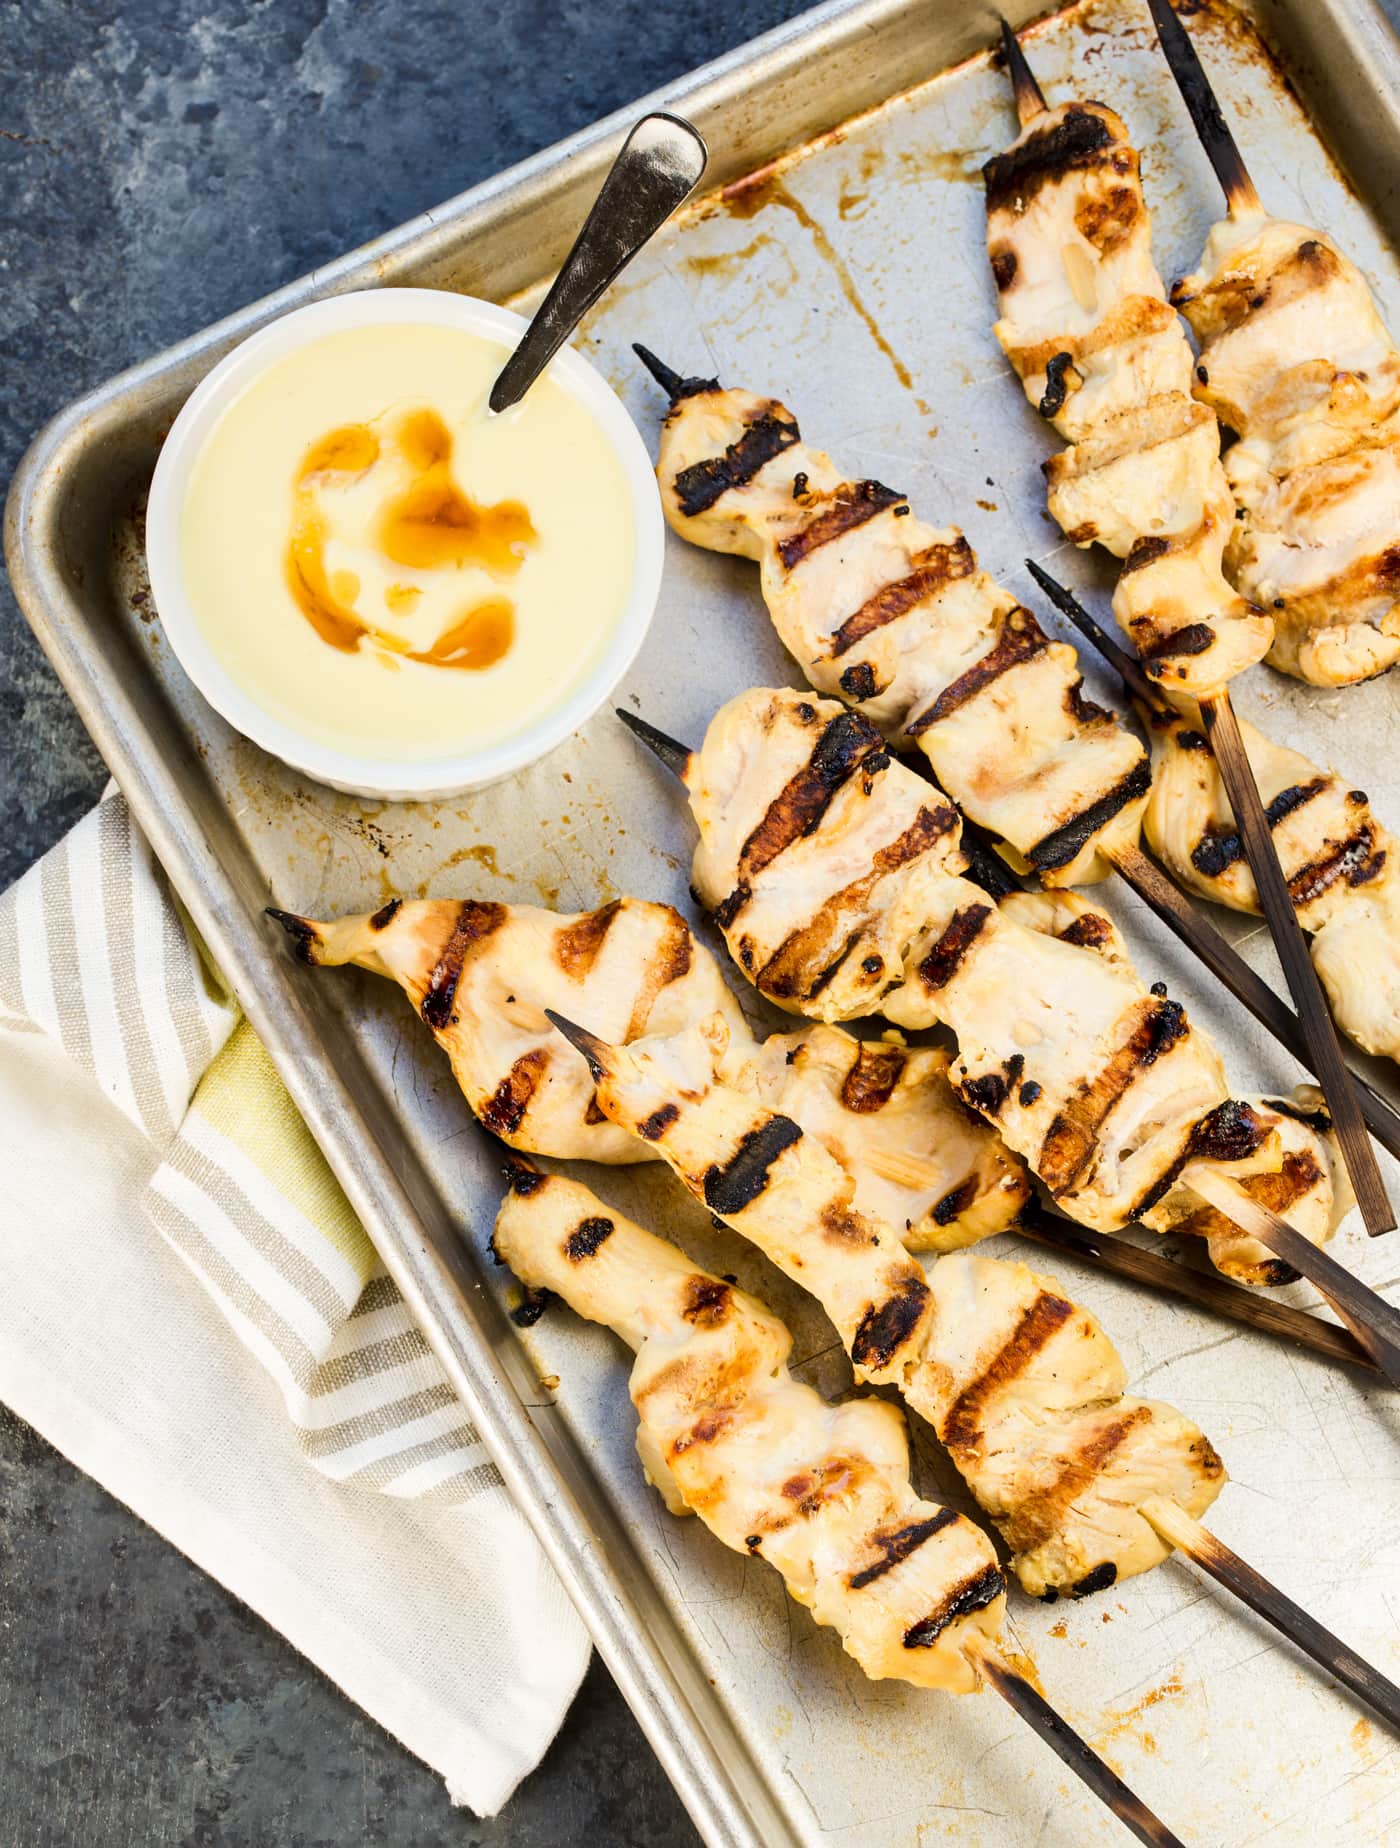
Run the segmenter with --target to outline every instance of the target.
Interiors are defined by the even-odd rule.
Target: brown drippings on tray
[[[911,373],[890,344],[860,292],[846,263],[832,243],[824,228],[784,183],[783,170],[776,165],[763,168],[721,190],[722,204],[729,216],[748,221],[770,205],[788,211],[811,237],[818,254],[830,268],[847,303],[864,324],[874,342],[889,363],[900,384],[910,392],[923,415],[933,417],[932,408],[917,394]]]
[[[367,425],[346,425],[312,443],[296,476],[287,564],[287,581],[298,607],[324,642],[340,651],[353,653],[367,636],[391,657],[459,670],[481,670],[502,659],[514,638],[514,607],[507,597],[489,597],[469,607],[425,650],[411,650],[400,637],[376,627],[354,610],[361,586],[353,572],[327,570],[327,528],[316,504],[315,489],[334,477],[361,477],[381,459],[381,438]],[[483,506],[461,492],[451,474],[452,437],[443,420],[431,409],[407,415],[394,434],[398,452],[413,473],[409,486],[384,505],[378,521],[379,549],[391,563],[418,570],[455,569],[474,564],[497,578],[514,575],[537,536],[527,508],[517,500]],[[396,583],[386,592],[386,604],[395,614],[410,612],[422,593],[417,585]]]

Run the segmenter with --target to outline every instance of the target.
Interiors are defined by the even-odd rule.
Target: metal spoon
[[[707,148],[697,129],[681,118],[658,112],[642,118],[629,133],[564,264],[521,340],[494,383],[488,403],[492,412],[501,412],[520,400],[593,304],[700,181],[707,163]]]

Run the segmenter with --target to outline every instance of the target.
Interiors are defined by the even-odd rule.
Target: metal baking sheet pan
[[[76,405],[38,439],[11,492],[6,539],[19,599],[160,855],[555,1562],[707,1841],[910,1848],[949,1839],[978,1848],[1117,1843],[1120,1830],[992,1695],[956,1700],[866,1681],[769,1572],[666,1514],[639,1474],[622,1351],[558,1307],[525,1335],[509,1322],[514,1285],[485,1258],[499,1180],[437,1050],[387,984],[295,967],[260,916],[268,900],[320,916],[375,907],[391,894],[468,895],[581,909],[625,891],[689,906],[689,815],[609,713],[510,785],[436,805],[368,805],[315,786],[228,732],[174,669],[142,577],[141,500],[164,429],[196,380],[237,338],[312,295],[376,285],[429,284],[526,302],[558,262],[634,111],[627,111],[233,318]],[[985,59],[993,18],[956,0],[837,0],[652,99],[691,114],[710,141],[714,191],[665,232],[606,299],[580,337],[651,436],[662,406],[628,350],[640,338],[682,369],[777,393],[851,474],[874,474],[910,492],[927,518],[964,525],[987,567],[1033,602],[1020,563],[1030,553],[1093,590],[1108,572],[1065,546],[1044,514],[1039,463],[1050,442],[994,345],[979,165],[1014,133],[1007,82]],[[1178,1563],[1096,1598],[1048,1609],[1013,1595],[1011,1625],[1061,1709],[1187,1841],[1389,1843],[1400,1838],[1396,1745],[1273,1635]],[[1176,1402],[1214,1438],[1234,1478],[1211,1515],[1224,1538],[1392,1675],[1400,1673],[1400,1502],[1395,1405],[1342,1371],[1064,1260],[1053,1265],[1118,1341],[1135,1388]],[[1276,210],[1328,228],[1358,259],[1400,329],[1400,60],[1370,0],[1260,0],[1243,13],[1205,5],[1193,19],[1263,193]],[[1087,0],[1041,23],[1028,46],[1052,101],[1073,89],[1113,104],[1143,146],[1161,270],[1178,274],[1196,255],[1218,199],[1138,0]],[[697,739],[714,708],[740,687],[796,679],[766,621],[752,567],[672,543],[659,618],[620,695],[676,735]],[[1400,825],[1399,676],[1329,694],[1259,670],[1237,688],[1242,711],[1363,783],[1383,816]],[[586,1172],[603,1194],[771,1300],[795,1325],[801,1377],[839,1393],[851,1376],[824,1320],[739,1242],[715,1232],[658,1168]],[[1128,899],[1101,887],[1148,978],[1164,976],[1221,1043],[1245,1092],[1295,1082],[1288,1060]],[[1400,1274],[1400,1235],[1369,1243],[1353,1219],[1337,1247],[1376,1286]],[[960,1484],[925,1433],[916,1433],[917,1475],[933,1493],[966,1507]],[[1217,917],[1252,961],[1278,979],[1261,924]]]

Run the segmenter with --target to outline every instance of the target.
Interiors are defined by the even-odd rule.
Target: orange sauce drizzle
[[[309,447],[294,484],[293,518],[286,562],[287,582],[298,607],[324,642],[342,652],[354,652],[366,636],[387,652],[433,666],[481,671],[503,658],[514,638],[514,606],[504,597],[490,597],[467,609],[426,650],[412,651],[401,638],[377,628],[354,610],[360,583],[351,571],[328,572],[326,561],[327,529],[316,505],[314,489],[332,476],[361,476],[381,458],[380,440],[367,425],[348,425],[329,432]],[[498,578],[516,573],[537,534],[526,507],[516,500],[483,507],[462,493],[450,474],[452,436],[436,411],[424,410],[407,416],[396,433],[397,448],[414,474],[409,486],[383,508],[379,521],[379,549],[391,563],[418,570],[453,569],[474,563]],[[408,613],[422,595],[418,585],[393,584],[384,599],[394,613]]]

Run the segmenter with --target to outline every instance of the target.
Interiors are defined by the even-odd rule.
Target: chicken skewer
[[[1224,469],[1238,509],[1225,559],[1237,587],[1274,616],[1276,638],[1269,660],[1284,671],[1317,685],[1346,685],[1380,674],[1400,659],[1400,587],[1393,568],[1400,537],[1400,357],[1361,272],[1324,232],[1272,218],[1264,209],[1192,43],[1166,0],[1148,0],[1163,51],[1227,198],[1228,215],[1209,232],[1198,272],[1179,281],[1171,294],[1202,343],[1194,393],[1238,439],[1226,452]]]
[[[1013,78],[1022,132],[1009,150],[985,164],[989,254],[1002,308],[995,332],[1031,399],[1071,446],[1047,464],[1050,511],[1077,545],[1098,542],[1126,561],[1114,597],[1115,615],[1136,642],[1147,671],[1173,699],[1195,706],[1227,784],[1268,924],[1339,1136],[1367,1229],[1374,1236],[1396,1224],[1284,877],[1229,695],[1229,679],[1265,651],[1222,646],[1227,638],[1272,642],[1272,624],[1226,584],[1222,556],[1236,521],[1213,415],[1192,397],[1193,355],[1154,265],[1136,155],[1120,119],[1099,103],[1047,107],[1011,28],[1003,22],[1002,39]]]
[[[512,1147],[561,1158],[576,1156],[608,1163],[646,1160],[655,1151],[617,1130],[598,1110],[586,1062],[560,1043],[542,1010],[557,1003],[594,1018],[624,1042],[644,1031],[671,1031],[719,1011],[730,1024],[732,1055],[724,1078],[800,1122],[856,1178],[856,1206],[892,1221],[908,1249],[952,1250],[1006,1228],[1265,1332],[1302,1343],[1327,1358],[1372,1368],[1375,1364],[1347,1330],[1103,1234],[1089,1239],[1055,1216],[1028,1206],[1024,1169],[992,1129],[970,1114],[950,1086],[946,1051],[858,1041],[826,1023],[751,1043],[713,960],[670,908],[625,898],[589,914],[558,915],[516,905],[495,908],[496,928],[486,932],[478,901],[411,901],[330,923],[273,911],[311,967],[352,963],[397,982],[443,1046],[473,1113]],[[662,989],[673,989],[665,1009],[657,1006]]]
[[[850,1178],[792,1119],[762,1109],[714,1079],[715,1057],[727,1028],[719,1018],[670,1039],[614,1048],[559,1014],[553,1022],[590,1063],[603,1113],[655,1146],[689,1192],[823,1304],[861,1380],[893,1385],[930,1424],[1012,1550],[1012,1571],[1032,1595],[1084,1594],[1156,1566],[1178,1545],[1229,1590],[1240,1590],[1239,1565],[1253,1595],[1262,1581],[1198,1521],[1223,1486],[1224,1469],[1205,1435],[1168,1405],[1126,1396],[1123,1364],[1097,1322],[1043,1275],[962,1253],[938,1259],[927,1272],[898,1250],[890,1228],[853,1210]],[[1400,1727],[1400,1689],[1315,1623],[1293,1624],[1298,1608],[1279,1594],[1266,1616],[1290,1639]]]
[[[730,702],[713,721],[700,754],[673,743],[701,833],[693,870],[697,896],[711,907],[734,956],[763,993],[782,1007],[829,1019],[880,1010],[900,1026],[948,1025],[959,1040],[958,1089],[1039,1175],[1063,1210],[1093,1229],[1138,1219],[1159,1229],[1178,1224],[1204,1234],[1218,1267],[1271,1282],[1302,1273],[1324,1291],[1390,1379],[1400,1384],[1400,1315],[1278,1216],[1278,1203],[1296,1211],[1318,1180],[1317,1162],[1284,1156],[1274,1127],[1230,1098],[1217,1057],[1176,1004],[1146,991],[1125,960],[1116,968],[1078,946],[1039,935],[989,904],[948,859],[956,814],[926,803],[927,784],[880,752],[848,754],[843,776],[813,799],[812,773],[830,762],[829,727],[859,725],[857,717],[789,691],[757,689]],[[1216,1218],[1198,1218],[1207,1187]],[[1256,1245],[1237,1241],[1245,1218]],[[1270,1271],[1267,1251],[1285,1262]]]
[[[961,1693],[991,1684],[1140,1841],[1160,1847],[1178,1840],[1064,1722],[1006,1655],[999,1639],[1005,1608],[1005,1581],[985,1535],[967,1518],[918,1496],[911,1484],[906,1424],[896,1408],[868,1396],[831,1404],[788,1372],[791,1333],[764,1304],[690,1263],[678,1249],[607,1207],[583,1185],[521,1165],[515,1167],[494,1229],[493,1250],[528,1287],[550,1289],[586,1319],[609,1326],[635,1353],[629,1391],[639,1418],[637,1448],[647,1475],[674,1514],[694,1512],[723,1544],[747,1557],[763,1557],[780,1573],[791,1596],[839,1633],[843,1646],[868,1675]]]
[[[1268,814],[1299,921],[1311,937],[1310,950],[1339,1025],[1365,1052],[1400,1060],[1400,855],[1394,838],[1372,811],[1364,794],[1343,778],[1242,724],[1242,733],[1261,788],[1268,796]],[[1162,705],[1136,662],[1111,640],[1074,596],[1030,560],[1026,565],[1060,610],[1099,648],[1143,713],[1155,759],[1154,783],[1145,818],[1147,838],[1178,884],[1235,911],[1258,912],[1258,897],[1208,741],[1181,715]],[[1372,1131],[1390,1152],[1400,1157],[1400,1125],[1392,1108],[1353,1071],[1362,1111]]]

